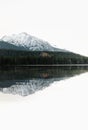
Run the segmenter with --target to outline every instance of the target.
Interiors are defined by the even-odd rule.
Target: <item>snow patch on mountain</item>
[[[11,36],[6,36],[2,37],[2,39],[0,40],[2,40],[16,46],[20,48],[21,47],[22,48],[23,46],[23,49],[31,51],[59,51],[63,52],[67,51],[63,49],[59,49],[52,46],[47,42],[39,39],[24,32],[23,33],[15,34],[14,34]]]

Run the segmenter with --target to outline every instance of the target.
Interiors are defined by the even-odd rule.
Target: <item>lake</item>
[[[44,129],[51,130],[85,130],[83,129],[88,130],[88,67],[71,66],[61,67],[60,66],[54,67],[55,66],[49,67],[51,66],[45,67],[40,67],[36,66],[38,67],[14,67],[0,68],[0,116],[1,128],[5,129],[14,130],[20,130],[18,129],[25,130],[23,129],[30,130],[28,129],[35,130],[42,130],[40,129],[46,130]]]

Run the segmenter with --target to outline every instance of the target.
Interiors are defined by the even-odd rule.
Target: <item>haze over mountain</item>
[[[53,51],[66,52],[66,50],[62,49],[56,48],[52,46],[47,42],[39,39],[24,32],[23,33],[15,34],[14,34],[11,36],[3,36],[0,41],[0,49],[4,48],[7,49],[13,49],[20,50],[35,51]]]

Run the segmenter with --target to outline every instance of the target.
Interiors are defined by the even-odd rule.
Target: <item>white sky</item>
[[[75,1],[69,0],[0,0],[0,37],[2,37],[4,35],[9,35],[15,33],[26,32],[37,37],[47,41],[54,44],[55,45],[60,48],[64,48],[81,54],[86,55],[88,56],[88,4],[87,0],[73,0]]]

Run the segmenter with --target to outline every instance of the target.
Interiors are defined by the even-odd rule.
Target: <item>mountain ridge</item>
[[[25,33],[21,33],[17,35],[15,34],[11,36],[4,36],[0,41],[0,65],[4,65],[4,66],[8,65],[12,66],[10,65],[49,65],[70,64],[88,64],[88,57],[83,56],[79,54],[74,53],[69,51],[57,48],[55,48],[48,43],[48,42],[40,40],[41,39],[35,38],[35,37]]]
[[[45,41],[30,35],[24,32],[22,33],[17,34],[13,34],[10,36],[3,36],[0,40],[0,42],[6,42],[17,47],[19,47],[19,50],[34,51],[55,51],[66,52],[66,50],[62,49],[56,48],[50,45],[49,43]],[[14,50],[14,47],[13,48]]]

